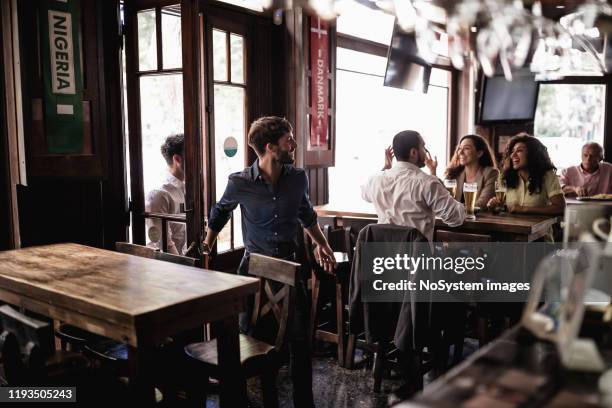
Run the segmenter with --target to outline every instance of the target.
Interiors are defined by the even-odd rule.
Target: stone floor
[[[313,386],[316,408],[380,408],[389,406],[388,402],[393,391],[403,383],[399,378],[392,379],[384,378],[382,385],[382,390],[379,394],[372,391],[373,383],[371,368],[363,368],[352,370],[344,369],[339,367],[336,360],[333,356],[315,356],[313,360]],[[291,390],[291,382],[287,366],[280,370],[278,379],[279,385],[279,399],[281,407],[292,407]],[[262,407],[261,390],[258,379],[249,379],[248,384],[248,395],[250,407]],[[464,357],[475,351],[477,346],[473,339],[467,339],[464,348]],[[218,408],[218,395],[209,395],[206,408]],[[425,376],[425,386],[433,379]]]

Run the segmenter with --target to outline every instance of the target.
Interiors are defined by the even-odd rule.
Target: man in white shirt
[[[185,196],[184,169],[184,134],[178,134],[167,137],[161,148],[161,152],[167,164],[167,177],[160,187],[149,192],[146,197],[145,206],[145,211],[166,214],[176,214],[181,212],[181,206],[184,206]],[[168,222],[167,248],[169,253],[182,255],[185,250],[185,223]],[[147,218],[146,222],[147,240],[147,247],[161,248],[162,222],[158,219]]]
[[[452,227],[461,225],[466,217],[466,211],[464,205],[453,198],[437,177],[427,174],[420,170],[428,161],[433,161],[429,155],[422,137],[418,132],[409,130],[398,133],[393,140],[393,153],[397,161],[393,167],[373,176],[361,187],[362,197],[365,201],[373,203],[378,217],[378,224],[390,224],[417,228],[431,243],[433,240],[435,217],[439,217],[443,222]]]

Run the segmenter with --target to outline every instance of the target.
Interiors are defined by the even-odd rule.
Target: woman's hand
[[[487,203],[487,207],[490,209],[496,208],[496,207],[500,206],[501,202],[495,197],[492,197]]]
[[[518,214],[525,213],[525,207],[520,205],[510,205],[512,206],[508,206],[508,212],[511,213]]]

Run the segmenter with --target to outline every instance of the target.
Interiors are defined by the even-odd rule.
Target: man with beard
[[[253,122],[249,130],[248,143],[255,151],[258,157],[253,164],[242,171],[230,175],[226,189],[220,201],[212,208],[203,250],[209,252],[218,234],[229,219],[233,210],[239,205],[241,210],[245,253],[239,267],[239,274],[248,274],[249,254],[254,253],[295,261],[296,241],[299,222],[317,245],[315,256],[326,271],[331,272],[335,265],[334,255],[317,222],[317,216],[310,202],[308,192],[308,180],[304,170],[293,167],[297,143],[293,137],[291,124],[285,119],[277,117],[263,117]],[[294,387],[293,398],[295,407],[313,407],[312,380],[312,366],[308,328],[309,312],[305,280],[301,278],[297,288],[295,318],[290,328],[291,373]],[[248,330],[248,313],[240,315],[240,324],[242,332]]]
[[[373,203],[378,217],[378,224],[390,224],[416,228],[432,243],[435,221],[435,217],[439,217],[443,222],[452,227],[461,225],[466,217],[466,211],[464,205],[453,198],[437,177],[427,174],[420,170],[426,165],[433,166],[434,161],[425,147],[425,143],[419,132],[408,130],[395,134],[393,141],[393,152],[386,152],[387,163],[383,172],[373,176],[361,187],[362,197],[365,201]],[[397,160],[394,166],[390,167],[392,154]]]

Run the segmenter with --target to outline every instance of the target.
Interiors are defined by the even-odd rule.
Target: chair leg
[[[263,393],[263,404],[265,408],[278,408],[279,406],[277,388],[276,384],[276,380],[278,372],[277,369],[266,370],[262,375],[261,378]]]
[[[347,339],[347,348],[345,358],[345,368],[349,369],[353,369],[354,365],[355,351],[356,339],[356,335],[354,334],[348,334]]]
[[[385,341],[380,340],[377,345],[375,358],[373,370],[374,384],[373,388],[374,392],[379,393],[381,389],[381,385],[384,369],[386,357],[386,346]]]
[[[316,337],[317,324],[318,314],[318,302],[320,286],[320,282],[317,277],[313,270],[311,273],[311,305],[310,328],[310,334],[311,344],[314,344]]]
[[[336,292],[336,323],[337,345],[337,353],[338,365],[341,367],[345,367],[345,345],[346,339],[344,325],[344,305],[342,291],[342,284],[338,278],[336,278],[335,286]]]

